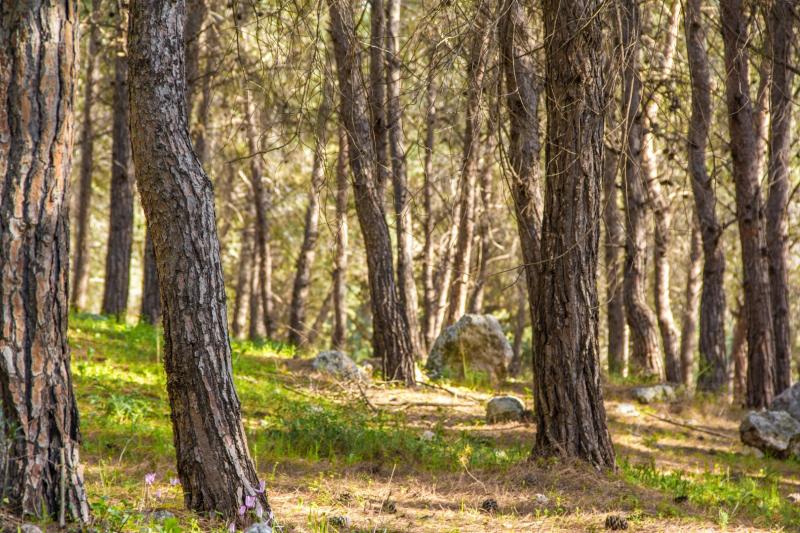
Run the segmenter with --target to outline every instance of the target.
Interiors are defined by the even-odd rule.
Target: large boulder
[[[483,375],[493,384],[501,382],[505,377],[513,355],[512,349],[497,319],[490,315],[482,315],[466,314],[455,324],[448,327],[437,338],[430,352],[426,365],[426,371],[433,378],[443,377],[456,380],[464,380],[468,374]]]
[[[509,396],[501,396],[493,397],[488,403],[486,407],[486,419],[488,423],[492,423],[508,421],[519,421],[526,417],[526,412],[524,403],[518,397],[507,395]]]
[[[800,422],[800,382],[798,382],[775,397],[769,408],[770,411],[784,411]]]
[[[312,363],[313,368],[319,371],[331,374],[335,376],[349,380],[359,380],[367,378],[365,374],[352,359],[342,352],[338,351],[323,351],[316,356]]]
[[[639,403],[646,404],[659,401],[671,401],[676,399],[676,392],[673,386],[666,384],[658,384],[656,385],[633,388],[632,392],[633,396]]]
[[[783,458],[793,455],[797,455],[800,450],[800,422],[794,418],[786,411],[753,411],[746,415],[740,426],[740,435],[742,443],[756,448],[764,452],[779,458]]]

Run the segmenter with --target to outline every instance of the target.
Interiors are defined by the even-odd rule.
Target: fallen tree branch
[[[718,432],[701,427],[692,425],[687,423],[677,421],[664,417],[649,413],[643,413],[658,420],[681,427],[689,429],[695,431],[704,433],[721,438],[728,440],[734,440],[728,435]]]

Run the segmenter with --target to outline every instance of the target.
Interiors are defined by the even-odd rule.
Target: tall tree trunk
[[[330,313],[333,301],[333,291],[331,290],[324,299],[319,311],[307,334],[307,344],[313,346],[322,331]]]
[[[581,458],[599,467],[614,467],[614,452],[607,426],[601,388],[598,338],[599,306],[596,283],[601,198],[600,191],[603,178],[604,98],[603,77],[601,0],[577,0],[567,3],[560,0],[543,0],[546,65],[545,83],[547,114],[545,202],[541,236],[541,266],[538,270],[537,291],[528,297],[535,298],[533,382],[537,428],[534,454]]]
[[[754,127],[752,103],[750,98],[748,36],[747,22],[743,10],[742,0],[720,0],[720,12],[725,61],[726,81],[726,98],[729,127],[733,177],[735,183],[737,218],[739,229],[743,267],[744,305],[748,328],[748,357],[747,406],[753,408],[766,407],[773,400],[775,380],[775,358],[773,326],[770,302],[769,271],[763,252],[766,248],[761,193],[757,168],[756,136]]]
[[[482,150],[484,154],[480,172],[479,185],[479,191],[481,199],[481,208],[476,239],[477,245],[476,262],[477,268],[472,291],[469,296],[467,308],[469,313],[478,314],[483,313],[483,304],[488,273],[489,261],[491,257],[491,222],[493,200],[492,179],[492,173],[495,162],[494,158],[496,145],[494,132],[497,126],[497,117],[491,117],[496,113],[490,113],[490,117],[486,140]]]
[[[622,44],[625,55],[623,80],[624,84],[622,110],[625,114],[625,160],[623,186],[624,193],[626,246],[623,286],[626,316],[632,340],[632,360],[640,372],[663,379],[665,375],[664,365],[660,352],[655,323],[656,319],[646,300],[647,254],[647,225],[646,220],[647,208],[645,184],[642,172],[642,148],[644,132],[643,113],[641,102],[642,85],[639,66],[641,23],[638,3],[634,0],[624,0],[621,5],[622,23]]]
[[[437,273],[435,286],[439,288],[439,292],[435,301],[433,335],[434,339],[437,337],[445,326],[446,315],[448,308],[448,303],[449,289],[452,284],[454,251],[458,237],[458,230],[460,226],[458,208],[457,206],[444,245],[444,252],[439,254],[441,258],[439,264],[439,268]]]
[[[619,252],[624,246],[624,227],[621,221],[617,199],[617,178],[619,161],[618,152],[607,144],[604,151],[603,168],[603,222],[605,229],[604,260],[606,279],[606,312],[608,343],[608,368],[611,373],[627,376],[629,367],[627,333],[625,321],[625,311],[619,261]]]
[[[193,110],[197,92],[198,82],[200,78],[200,39],[207,12],[205,0],[186,0],[186,17],[184,33],[185,66],[186,76],[186,92],[187,112],[189,123],[193,125]]]
[[[156,263],[151,234],[146,231],[143,265],[143,280],[141,310],[141,316],[143,320],[150,324],[155,324],[161,316],[161,304]]]
[[[336,170],[336,201],[335,212],[336,220],[335,251],[333,277],[333,288],[334,320],[331,344],[334,349],[343,350],[345,346],[347,329],[347,290],[346,281],[348,250],[348,178],[348,143],[347,136],[344,126],[339,126],[339,145]]]
[[[260,281],[259,277],[260,267],[260,259],[257,252],[258,243],[257,231],[254,231],[254,252],[250,260],[249,292],[248,329],[248,339],[252,341],[263,339],[265,335],[263,315],[263,302],[260,287]]]
[[[513,357],[509,367],[509,376],[518,376],[522,370],[523,364],[523,346],[522,348],[525,326],[530,314],[530,307],[525,284],[520,283],[516,283],[518,299],[517,309],[515,314],[513,343],[512,348]]]
[[[477,4],[478,12],[475,16],[471,47],[466,70],[467,74],[466,124],[464,134],[464,145],[461,165],[458,236],[453,264],[454,278],[451,289],[445,324],[450,325],[457,321],[465,312],[469,285],[473,235],[475,227],[475,194],[480,152],[480,134],[483,124],[481,107],[483,99],[484,78],[488,61],[488,51],[492,26],[487,5],[480,0]]]
[[[69,253],[68,189],[73,143],[73,104],[77,73],[78,21],[75,2],[43,2],[0,7],[0,205],[0,404],[3,410],[0,431],[9,438],[0,456],[5,468],[2,484],[5,503],[16,515],[86,522],[90,519],[79,454],[79,419],[70,373],[70,354],[67,340]]]
[[[659,176],[659,165],[655,143],[655,133],[659,128],[657,88],[655,84],[668,82],[671,75],[680,24],[681,0],[673,0],[664,48],[654,61],[656,79],[644,106],[644,115],[645,125],[642,142],[642,166],[645,173],[645,183],[652,208],[654,223],[654,269],[655,273],[654,296],[657,321],[661,337],[664,356],[666,380],[673,383],[680,383],[682,378],[679,348],[679,335],[672,310],[670,294],[670,274],[669,253],[671,246],[671,233],[670,229],[672,214],[668,192],[663,190]]]
[[[511,192],[514,203],[514,210],[521,247],[532,323],[537,319],[534,304],[537,300],[538,275],[541,259],[540,243],[541,235],[541,196],[539,188],[541,177],[539,169],[540,147],[538,114],[539,90],[533,53],[534,45],[529,31],[531,20],[521,0],[505,0],[501,10],[502,16],[498,25],[498,36],[501,63],[505,76],[509,125],[508,155],[511,169]]]
[[[111,184],[110,193],[109,230],[105,268],[105,282],[101,313],[123,319],[127,311],[133,232],[133,195],[134,179],[131,167],[131,154],[129,125],[128,82],[128,62],[126,46],[125,10],[121,9],[117,14],[118,20],[118,39],[123,49],[116,51],[114,65],[114,80],[113,107]]]
[[[387,124],[391,163],[397,245],[397,284],[401,302],[406,313],[415,354],[421,355],[421,338],[418,314],[418,295],[414,276],[413,253],[413,224],[407,173],[405,144],[402,119],[401,94],[401,59],[399,54],[400,44],[401,0],[387,0],[386,63],[387,113]]]
[[[193,143],[201,164],[207,164],[212,148],[213,137],[208,136],[210,121],[210,113],[212,102],[211,82],[216,73],[218,66],[217,52],[220,48],[218,29],[216,23],[211,22],[206,31],[206,55],[205,70],[201,83],[201,99],[198,106],[197,119],[193,126]],[[220,234],[221,239],[224,243],[224,234]]]
[[[702,282],[701,278],[703,249],[699,226],[696,221],[692,226],[689,256],[689,262],[687,266],[687,278],[685,292],[685,298],[682,321],[680,350],[681,372],[681,381],[688,390],[694,389],[695,363],[695,353],[697,346],[697,323],[698,315],[697,310]]]
[[[254,249],[254,244],[253,242],[255,234],[250,223],[245,221],[241,232],[241,247],[238,259],[237,276],[235,288],[235,293],[231,331],[233,338],[240,338],[243,332],[250,301],[250,287],[252,270],[251,266]]]
[[[89,256],[89,241],[88,237],[92,191],[92,177],[94,162],[94,133],[92,114],[94,101],[96,60],[98,53],[100,36],[97,19],[100,14],[101,0],[93,0],[88,23],[89,27],[87,53],[84,63],[85,67],[84,80],[84,99],[80,145],[81,159],[79,179],[79,196],[77,206],[77,228],[75,234],[75,257],[70,298],[71,308],[82,310],[86,308],[86,298],[89,276],[88,268]]]
[[[274,331],[273,317],[272,268],[269,221],[269,193],[264,189],[263,180],[263,166],[259,146],[259,137],[254,124],[254,118],[256,111],[249,89],[245,93],[245,126],[247,137],[248,148],[250,152],[250,175],[256,219],[256,249],[259,260],[257,273],[261,311],[261,317],[263,321],[264,332],[267,338],[272,338]]]
[[[254,497],[267,516],[271,518],[265,492],[259,493],[259,481],[249,453],[241,418],[240,403],[234,387],[223,275],[216,229],[212,186],[193,151],[189,136],[185,93],[183,35],[185,8],[183,0],[165,3],[154,0],[134,0],[131,5],[130,34],[130,92],[133,153],[144,210],[153,239],[164,304],[164,356],[178,473],[183,488],[185,507],[196,511],[221,513],[225,518],[235,518],[246,496]]]
[[[787,211],[789,195],[789,161],[791,141],[791,125],[793,72],[789,67],[791,48],[794,36],[794,3],[789,0],[773,0],[769,15],[769,32],[772,62],[772,74],[769,137],[769,194],[766,207],[767,219],[766,229],[772,315],[775,337],[775,395],[791,386],[791,342],[788,294],[787,255]]]
[[[698,388],[705,391],[722,392],[727,382],[727,362],[724,325],[726,304],[724,286],[725,258],[721,245],[723,229],[718,221],[716,213],[716,195],[713,181],[706,168],[706,150],[712,113],[711,102],[710,70],[705,41],[705,32],[701,15],[702,0],[687,0],[684,21],[688,61],[691,80],[691,92],[692,108],[688,131],[688,149],[689,171],[703,249],[703,270],[700,309],[700,329],[699,350],[702,372],[698,377]]]
[[[319,234],[319,195],[325,179],[325,151],[327,143],[327,132],[328,120],[331,113],[330,101],[332,97],[333,87],[329,79],[324,84],[322,99],[318,112],[315,135],[315,148],[310,187],[305,217],[305,227],[303,240],[296,264],[296,271],[294,280],[290,310],[288,343],[298,346],[304,344],[306,334],[305,329],[306,311],[311,275],[311,271],[315,257],[315,249]]]
[[[389,176],[388,141],[388,134],[386,114],[386,85],[384,58],[386,38],[386,12],[384,0],[369,0],[370,7],[369,84],[367,99],[371,121],[372,140],[376,159],[376,190],[379,199],[383,202],[386,184]]]
[[[365,94],[361,71],[361,56],[356,37],[351,4],[345,0],[329,0],[331,27],[339,81],[340,103],[340,117],[348,134],[350,163],[353,175],[353,185],[356,209],[365,245],[373,320],[373,353],[382,359],[384,379],[401,381],[408,385],[415,385],[414,349],[405,312],[395,283],[391,240],[377,181],[378,165],[372,141]]]
[[[435,297],[436,293],[434,285],[434,246],[433,242],[434,220],[432,209],[433,193],[433,154],[435,138],[437,85],[434,66],[436,54],[436,47],[431,45],[428,67],[428,72],[426,92],[426,128],[424,148],[424,174],[423,197],[424,219],[423,288],[423,320],[422,331],[424,338],[424,350],[429,350],[435,339]]]
[[[735,403],[742,405],[746,402],[747,386],[747,369],[748,365],[747,358],[747,319],[743,306],[739,304],[734,315],[735,322],[730,357],[733,363],[732,395]]]

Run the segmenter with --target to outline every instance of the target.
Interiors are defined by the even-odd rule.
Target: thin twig
[[[686,423],[677,421],[664,417],[648,413],[644,413],[648,416],[650,416],[664,422],[696,431],[708,434],[728,440],[734,440],[728,435],[724,434],[700,427],[696,426]]]

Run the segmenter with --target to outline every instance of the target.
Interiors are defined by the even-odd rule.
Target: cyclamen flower
[[[157,499],[161,499],[162,495],[162,491],[161,489],[157,489],[155,493],[156,500]]]
[[[156,474],[154,473],[147,473],[144,478],[146,486],[147,485],[151,485],[155,482]]]
[[[228,531],[231,533],[235,533],[236,529],[235,522],[231,522],[228,527]]]
[[[256,491],[257,494],[263,494],[265,491],[265,481],[261,480],[260,480],[259,484],[259,488]]]
[[[249,495],[245,497],[245,505],[247,509],[251,509],[255,507],[256,500],[255,496]]]
[[[238,510],[239,517],[240,516],[244,516],[244,515],[246,512],[247,508],[245,505],[241,505]]]
[[[174,478],[174,477],[170,479],[170,485],[175,486],[180,485],[180,481],[178,478]]]

